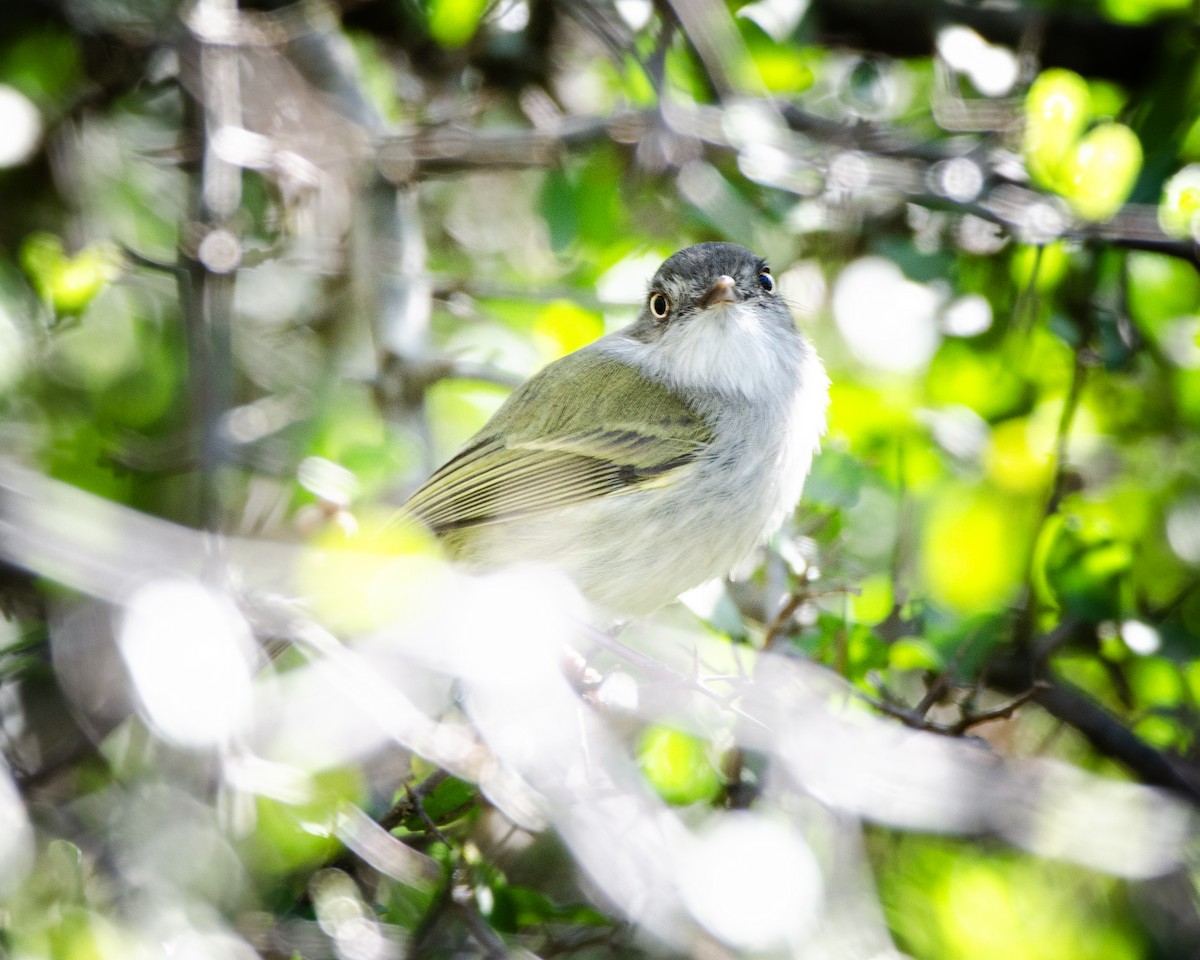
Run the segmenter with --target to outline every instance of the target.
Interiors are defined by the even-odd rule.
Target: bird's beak
[[[732,304],[737,302],[737,296],[735,282],[731,276],[723,275],[717,279],[703,295],[700,302],[701,306],[706,308],[721,304]]]

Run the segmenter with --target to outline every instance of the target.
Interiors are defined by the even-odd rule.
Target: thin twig
[[[807,589],[801,588],[790,595],[772,619],[764,635],[763,650],[770,650],[783,635],[791,618],[802,605],[810,599],[810,595]]]
[[[948,726],[948,732],[954,736],[961,735],[971,728],[977,725],[999,719],[1010,719],[1017,709],[1026,703],[1034,699],[1044,690],[1049,689],[1049,684],[1044,681],[1037,681],[1031,688],[1017,695],[1007,702],[995,708],[977,713],[973,712],[967,713],[958,721]]]
[[[948,691],[958,667],[977,636],[977,632],[972,632],[959,644],[947,666],[929,687],[915,709],[918,715],[923,717]]]
[[[1037,697],[1051,686],[1044,681],[1036,681],[1033,686],[998,707],[980,712],[964,711],[958,720],[951,723],[941,723],[928,719],[927,714],[930,705],[926,705],[924,700],[914,709],[899,703],[885,690],[880,690],[881,696],[878,700],[860,692],[859,696],[880,712],[897,719],[911,728],[950,737],[961,737],[974,726],[1000,719],[1010,719],[1018,708]]]
[[[859,588],[851,586],[833,586],[818,591],[811,589],[810,585],[805,583],[791,593],[769,623],[764,634],[763,649],[769,651],[785,634],[789,621],[805,602],[832,596],[857,596],[861,592]]]
[[[177,262],[171,262],[161,261],[141,253],[127,245],[121,243],[120,248],[122,255],[134,265],[155,271],[177,276],[182,268]]]
[[[589,634],[598,645],[614,653],[658,679],[698,693],[738,716],[761,727],[762,723],[736,706],[737,693],[719,694],[705,686],[705,680],[699,677],[689,677],[630,647],[603,631],[590,629]]]
[[[440,785],[450,778],[451,774],[445,770],[440,769],[435,771],[414,787],[405,786],[405,797],[399,801],[385,814],[378,821],[383,828],[390,831],[414,814],[421,800]]]
[[[463,922],[472,937],[484,951],[482,955],[490,960],[506,960],[512,955],[508,947],[500,936],[471,905],[453,899],[452,908]]]

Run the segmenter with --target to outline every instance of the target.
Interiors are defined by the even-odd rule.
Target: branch
[[[1007,692],[1030,689],[1031,684],[1042,684],[1032,698],[1033,702],[1061,721],[1079,732],[1102,754],[1126,767],[1143,783],[1168,789],[1200,807],[1200,770],[1151,746],[1137,736],[1117,717],[1098,704],[1086,693],[1067,681],[1056,677],[1039,677],[1033,680],[1034,669],[1029,658],[1019,655],[1013,655],[989,665],[988,682],[993,688]]]
[[[781,117],[796,139],[779,147],[795,168],[773,179],[759,178],[761,186],[795,193],[795,170],[810,169],[825,181],[835,160],[848,152],[862,154],[869,162],[862,165],[865,182],[855,185],[854,192],[883,191],[925,207],[978,217],[1003,228],[1024,242],[1040,244],[1060,239],[1159,253],[1200,265],[1196,243],[1171,237],[1161,231],[1153,205],[1130,204],[1102,225],[1074,219],[1059,198],[1029,187],[1013,157],[993,156],[986,136],[933,139],[915,137],[904,128],[859,121],[846,122],[817,116],[795,105],[762,98],[738,103],[741,109],[755,109]],[[698,141],[714,154],[740,153],[745,145],[732,141],[725,132],[723,107],[669,102],[657,108],[619,111],[607,116],[567,116],[537,128],[475,129],[460,125],[443,124],[376,139],[375,163],[392,184],[404,185],[425,177],[480,169],[556,167],[572,153],[606,142],[633,146],[658,127]],[[931,192],[926,185],[939,182],[935,167],[953,159],[975,164],[988,191],[973,199]],[[805,191],[811,190],[811,178],[804,178]]]
[[[928,719],[927,712],[935,701],[927,694],[916,707],[910,708],[894,700],[884,691],[881,700],[861,694],[862,699],[881,712],[900,721],[911,728],[950,737],[962,737],[973,727],[1000,719],[1010,719],[1019,707],[1037,698],[1042,690],[1050,686],[1044,681],[1036,681],[1031,687],[1000,706],[979,712],[964,709],[959,719],[951,723],[941,723]],[[943,680],[947,675],[943,674],[929,691],[944,691],[949,684]]]

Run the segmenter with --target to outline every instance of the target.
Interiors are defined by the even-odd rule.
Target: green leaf
[[[1133,555],[1129,544],[1106,533],[1102,525],[1084,526],[1076,519],[1069,518],[1059,525],[1044,557],[1044,578],[1055,599],[1062,608],[1073,615],[1093,622],[1120,618],[1123,605],[1122,584],[1132,568]]]
[[[1106,123],[1093,128],[1077,142],[1061,165],[1058,180],[1058,187],[1077,215],[1089,220],[1102,221],[1110,219],[1122,206],[1132,190],[1142,167],[1143,153],[1140,141],[1130,128],[1118,123]]]
[[[1059,186],[1062,167],[1092,116],[1091,95],[1087,82],[1073,71],[1055,68],[1042,72],[1030,87],[1025,99],[1025,120],[1024,153],[1031,175],[1040,185],[1054,189]]]
[[[443,826],[460,818],[471,811],[479,797],[478,790],[472,783],[450,776],[421,799],[421,805],[425,818],[415,812],[402,823],[405,828],[414,832],[423,832],[427,830],[426,817],[436,825]]]
[[[1137,252],[1127,257],[1127,301],[1131,315],[1145,333],[1157,340],[1171,321],[1180,316],[1200,311],[1200,276],[1192,265],[1180,259],[1162,254]]]
[[[1138,703],[1150,707],[1176,707],[1182,702],[1184,693],[1183,679],[1176,664],[1165,658],[1153,656],[1136,657],[1129,665],[1130,683],[1137,697]]]
[[[1148,715],[1133,725],[1133,732],[1142,739],[1159,749],[1184,751],[1195,735],[1193,731],[1189,730],[1170,717],[1158,715]]]
[[[929,671],[938,670],[943,667],[943,662],[936,649],[924,641],[913,638],[904,638],[892,644],[889,651],[889,665],[898,670],[925,670]]]
[[[552,250],[560,254],[575,240],[579,231],[578,200],[576,190],[570,179],[564,171],[554,170],[547,174],[543,181],[539,201],[540,211],[548,226]]]
[[[1023,557],[1029,541],[1031,525],[1030,504],[979,488],[945,489],[932,503],[923,531],[923,541],[920,554],[924,580],[933,598],[951,608],[964,613],[975,613],[997,608],[1012,599],[1019,588]]]
[[[19,256],[22,266],[44,301],[59,315],[76,315],[82,312],[100,292],[104,290],[119,273],[120,255],[111,244],[98,243],[89,245],[73,256],[67,255],[59,238],[51,233],[37,232],[26,237],[22,243]]]
[[[487,0],[427,0],[427,23],[430,34],[439,45],[448,49],[456,49],[465,45],[475,36],[482,16],[487,7]]]
[[[666,802],[677,805],[684,805],[713,799],[722,789],[722,779],[709,755],[710,748],[707,742],[684,732],[667,727],[655,725],[648,728],[642,735],[638,749],[638,758],[642,771],[656,791]]]
[[[513,910],[516,926],[520,928],[535,926],[551,922],[566,923],[587,926],[601,926],[609,924],[609,919],[588,904],[570,904],[560,905],[538,891],[528,887],[512,885],[506,888]]]
[[[1192,0],[1102,0],[1102,9],[1107,16],[1117,22],[1135,24],[1143,23],[1167,16],[1187,14],[1193,7]]]
[[[303,867],[315,866],[329,859],[342,846],[334,831],[338,811],[344,802],[361,803],[366,790],[366,783],[361,772],[353,767],[328,769],[313,775],[308,782],[308,796],[299,803],[289,803],[273,797],[260,796],[255,799],[255,832],[246,838],[246,860],[261,874],[282,875]]]
[[[1159,224],[1166,233],[1180,239],[1193,237],[1198,227],[1197,218],[1200,213],[1200,164],[1189,164],[1170,178],[1164,186],[1158,212]]]
[[[1026,401],[1026,386],[1016,369],[996,349],[984,350],[959,340],[948,339],[943,341],[933,359],[924,386],[929,402],[938,405],[958,405],[967,407],[986,420],[995,420],[1018,411]]]
[[[34,29],[25,29],[0,55],[0,82],[13,86],[43,107],[64,108],[85,82],[79,38],[66,31],[48,25]]]

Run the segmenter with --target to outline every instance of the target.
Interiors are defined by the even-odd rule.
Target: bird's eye
[[[761,286],[765,291],[769,292],[773,291],[775,284],[773,278],[768,269],[764,268],[762,272],[759,273],[758,280]]]
[[[652,292],[649,297],[648,303],[651,312],[656,319],[661,320],[665,320],[669,314],[670,308],[670,302],[667,296],[660,292]]]

